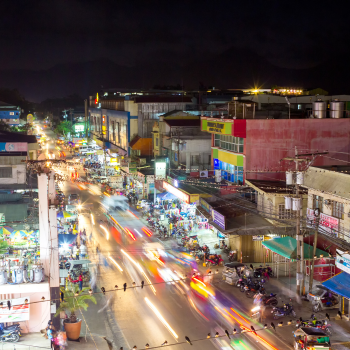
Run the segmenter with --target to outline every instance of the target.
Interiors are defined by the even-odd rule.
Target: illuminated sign
[[[162,178],[166,178],[166,162],[156,162],[155,165],[155,175],[157,179]]]
[[[337,254],[335,263],[337,268],[338,268],[346,272],[346,273],[350,274],[350,255],[348,254],[344,254],[346,253],[337,249],[336,252]]]
[[[225,123],[221,122],[209,122],[208,120],[207,125],[207,131],[210,132],[224,134],[225,132]]]
[[[225,230],[225,216],[224,216],[216,211],[217,210],[212,209],[211,212],[212,218],[214,223],[216,224],[220,227]]]
[[[190,203],[190,196],[187,194],[174,187],[168,183],[164,181],[163,182],[163,188],[170,193],[171,193],[180,199],[187,203]]]
[[[219,167],[219,160],[218,159],[214,159],[214,167]]]
[[[99,96],[97,92],[95,100],[95,104],[98,104],[99,100]]]
[[[332,217],[323,213],[320,214],[319,227],[323,227],[323,230],[335,236],[336,237],[338,237],[339,223],[339,219]]]
[[[118,163],[118,158],[110,158],[110,162],[111,164]]]
[[[27,152],[28,150],[28,144],[23,142],[18,143],[6,142],[1,142],[0,145],[0,152]]]

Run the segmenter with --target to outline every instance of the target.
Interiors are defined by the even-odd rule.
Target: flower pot
[[[65,322],[68,321],[69,321],[69,319],[65,319],[67,320],[64,320],[64,326],[67,336],[68,339],[71,340],[78,340],[80,336],[81,326],[81,320],[79,320],[75,323]]]

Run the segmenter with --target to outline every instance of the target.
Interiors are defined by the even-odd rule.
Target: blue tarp
[[[177,199],[175,198],[178,198],[174,195],[168,192],[165,192],[157,194],[157,198],[159,198],[163,200]]]
[[[77,239],[77,235],[73,234],[58,234],[58,237],[59,245],[65,244],[69,244],[69,245],[73,244],[76,240]]]
[[[322,283],[322,285],[339,295],[350,299],[350,275],[344,272],[341,273],[326,281]]]

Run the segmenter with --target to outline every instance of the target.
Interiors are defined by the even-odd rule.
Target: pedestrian
[[[79,260],[79,249],[77,246],[76,255],[76,260]]]
[[[265,269],[263,273],[264,278],[268,280],[269,282],[269,276],[270,278],[268,271],[268,269]]]
[[[80,273],[78,278],[79,284],[79,290],[82,291],[83,285],[83,277],[81,273]]]

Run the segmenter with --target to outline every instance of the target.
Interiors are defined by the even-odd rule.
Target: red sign
[[[339,225],[339,219],[332,217],[323,213],[320,214],[319,226],[323,228],[326,232],[330,233],[338,237]]]

